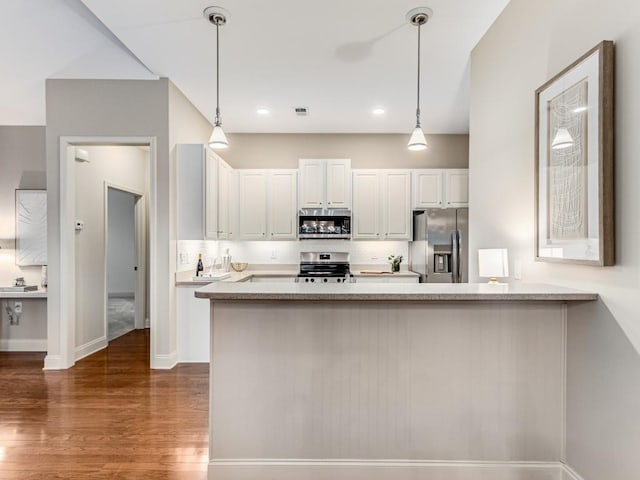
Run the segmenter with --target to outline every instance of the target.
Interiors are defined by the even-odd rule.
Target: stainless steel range
[[[349,257],[349,252],[300,252],[300,271],[297,278],[297,282],[314,283],[349,283],[353,280],[350,272]]]

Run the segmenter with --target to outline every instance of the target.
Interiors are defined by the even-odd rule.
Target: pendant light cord
[[[415,127],[420,128],[421,127],[420,120],[420,60],[421,54],[420,56],[421,36],[421,27],[422,23],[418,23],[418,56],[417,79],[417,99],[416,120],[417,122]]]
[[[219,19],[216,22],[216,122],[215,120],[216,126],[221,125],[220,113],[219,104]]]

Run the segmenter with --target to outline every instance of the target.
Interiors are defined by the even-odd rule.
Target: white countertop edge
[[[382,284],[378,283],[317,285],[313,284],[289,283],[267,284],[218,282],[198,289],[194,294],[198,298],[223,301],[280,300],[305,301],[589,301],[598,299],[598,293],[589,292],[551,285],[539,284],[506,284],[490,285],[485,283],[479,284],[421,284],[417,283],[399,284]]]
[[[0,299],[36,299],[41,298],[46,299],[48,294],[47,291],[37,290],[38,291],[16,292],[0,292]]]

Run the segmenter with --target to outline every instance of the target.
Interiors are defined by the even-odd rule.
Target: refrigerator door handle
[[[454,231],[451,235],[452,239],[452,283],[460,283],[459,274],[459,250],[458,231]]]

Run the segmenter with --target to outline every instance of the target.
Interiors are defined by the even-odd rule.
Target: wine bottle
[[[202,255],[200,252],[198,255],[198,259],[196,272],[196,276],[202,276],[202,274],[204,270],[202,259]]]

